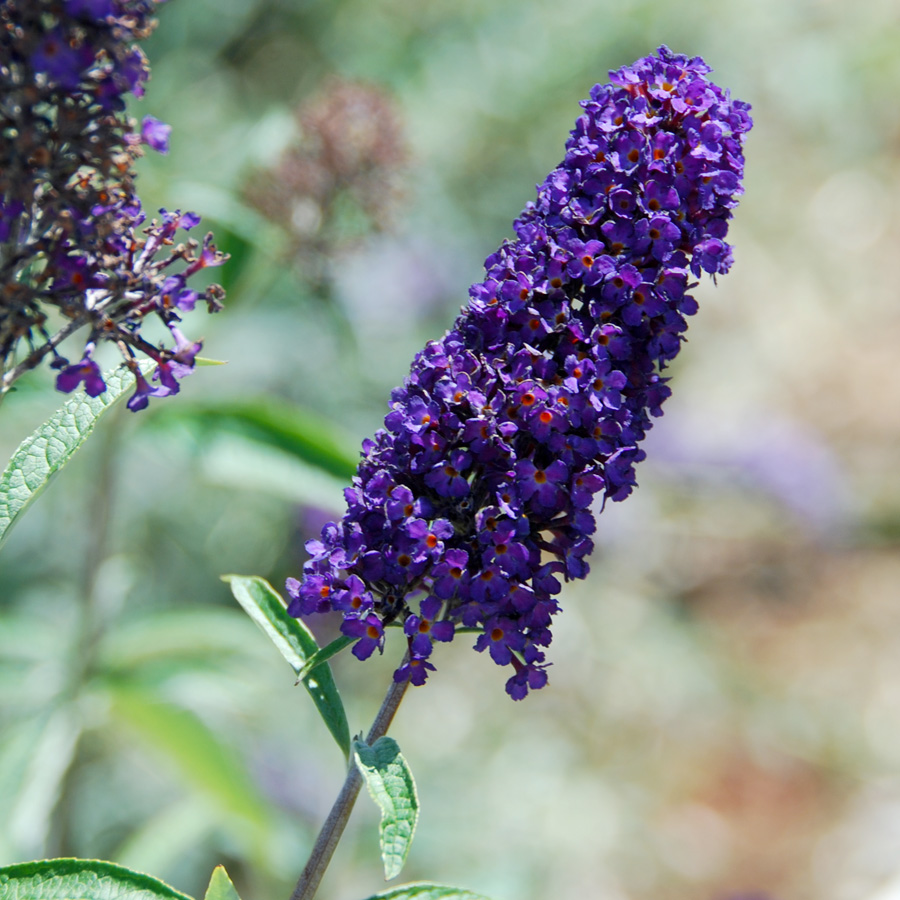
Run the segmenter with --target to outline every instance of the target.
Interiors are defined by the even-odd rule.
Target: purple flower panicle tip
[[[434,640],[449,641],[459,627],[478,631],[474,649],[513,669],[506,691],[516,700],[547,683],[546,654],[562,581],[586,576],[594,531],[593,497],[621,501],[635,486],[634,465],[645,456],[639,445],[670,391],[662,371],[680,350],[687,320],[698,308],[689,291],[702,270],[714,275],[728,271],[733,257],[725,238],[743,174],[742,139],[751,126],[748,107],[708,80],[709,66],[661,47],[657,53],[610,74],[611,84],[593,87],[567,143],[565,159],[552,171],[514,225],[516,237],[486,259],[484,280],[470,288],[470,302],[449,332],[417,354],[404,385],[393,392],[384,429],[365,442],[342,522],[326,524],[320,540],[310,541],[302,580],[288,580],[291,615],[340,610],[345,634],[360,638],[353,650],[360,659],[383,647],[385,625],[403,625],[411,657],[394,677],[422,684],[428,675]]]

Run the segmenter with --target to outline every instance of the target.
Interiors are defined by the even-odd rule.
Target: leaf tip
[[[211,876],[204,900],[241,900],[224,866],[220,864],[215,867]]]

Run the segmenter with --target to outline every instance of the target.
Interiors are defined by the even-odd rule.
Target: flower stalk
[[[344,784],[319,834],[308,861],[291,896],[291,900],[312,900],[336,849],[351,814],[362,785],[362,776],[352,758]],[[386,734],[409,685],[409,680],[395,681],[391,684],[367,736],[367,744],[371,745]]]

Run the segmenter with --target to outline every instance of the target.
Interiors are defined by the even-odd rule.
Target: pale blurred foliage
[[[717,900],[750,895],[782,900],[899,900],[900,884],[900,376],[895,368],[900,337],[900,6],[893,0],[852,5],[834,0],[673,0],[667,3],[572,0],[257,2],[179,2],[167,6],[149,54],[155,75],[142,110],[174,124],[172,153],[143,170],[148,205],[198,207],[234,254],[228,310],[207,326],[207,350],[231,365],[195,375],[177,402],[270,392],[319,409],[360,439],[379,425],[387,395],[422,342],[446,329],[480,266],[561,152],[562,142],[591,83],[661,44],[707,59],[719,82],[754,105],[745,195],[731,232],[737,264],[729,275],[697,291],[702,305],[674,374],[674,395],[649,441],[636,495],[603,511],[590,580],[565,587],[547,689],[515,705],[503,693],[504,672],[459,642],[436,653],[437,674],[404,701],[394,732],[417,777],[424,812],[404,879],[444,880],[505,900],[576,897],[603,900]],[[247,447],[207,442],[160,415],[158,424],[128,421],[106,586],[113,602],[141,610],[231,603],[214,577],[225,570],[258,571],[277,583],[303,559],[296,499],[339,504],[338,485],[274,490]],[[264,853],[235,829],[212,836],[200,800],[179,814],[183,783],[138,742],[116,736],[113,770],[157,772],[158,797],[129,787],[149,816],[166,814],[192,838],[166,842],[165,822],[126,858],[193,891],[223,854],[257,896],[284,894],[341,779],[336,751],[257,632],[246,623],[246,660],[236,650],[216,676],[186,673],[165,682],[169,696],[196,709],[247,758],[281,816]],[[250,169],[275,163],[294,138],[292,111],[330,76],[370,82],[395,100],[412,152],[394,229],[329,262],[349,338],[308,288],[252,244],[263,226],[234,208]],[[92,467],[87,458],[64,475],[19,528],[0,559],[0,605],[64,624]],[[372,810],[363,803],[321,895],[323,899],[365,897],[380,887]],[[396,638],[381,661],[338,660],[335,669],[357,731],[371,718],[401,648]],[[6,453],[56,402],[37,387],[10,399],[0,434]],[[42,845],[90,855],[116,850],[115,840],[56,843]],[[2,845],[10,862],[28,846],[7,822]],[[93,782],[85,781],[67,811],[87,808]],[[0,700],[14,709],[17,691],[7,686]]]

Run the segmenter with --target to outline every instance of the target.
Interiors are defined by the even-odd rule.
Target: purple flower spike
[[[752,126],[747,107],[708,80],[705,63],[661,49],[611,75],[611,85],[595,85],[568,141],[564,160],[547,178],[514,225],[516,236],[487,259],[485,280],[470,289],[470,304],[443,339],[430,343],[416,356],[404,385],[394,391],[384,429],[366,442],[342,522],[325,526],[321,541],[310,541],[302,580],[288,580],[292,615],[340,609],[344,633],[360,638],[353,651],[361,659],[382,648],[384,626],[403,623],[410,655],[393,677],[422,685],[430,670],[434,641],[451,641],[460,626],[480,630],[474,648],[513,670],[505,689],[515,701],[547,684],[546,654],[562,581],[586,576],[596,522],[590,508],[595,496],[618,502],[632,492],[641,443],[670,391],[662,372],[681,348],[687,317],[697,312],[690,276],[725,273],[733,260],[726,229],[741,190],[743,134]],[[318,601],[324,588],[342,602]],[[353,608],[343,597],[366,597]]]
[[[134,411],[147,407],[149,397],[177,394],[178,380],[191,371],[200,345],[180,334],[182,316],[203,300],[210,313],[223,309],[224,290],[216,284],[198,288],[189,280],[198,271],[223,264],[228,255],[217,251],[210,233],[201,239],[176,234],[198,226],[197,214],[162,211],[160,219],[147,223],[137,194],[135,165],[146,145],[166,154],[171,127],[153,116],[145,116],[139,128],[126,113],[127,95],[142,96],[150,65],[138,43],[151,35],[161,0],[0,0],[0,94],[3,98],[4,138],[0,142],[0,240],[5,246],[0,307],[0,399],[19,377],[45,360],[53,360],[59,390],[69,392],[81,385],[93,397],[106,389],[90,351],[103,340],[116,346],[132,372],[143,356],[157,362],[156,387],[139,378],[128,406]],[[155,345],[140,332],[153,320],[170,329],[176,346]],[[68,349],[82,328],[83,358],[73,366],[64,358],[78,359],[82,352]],[[719,143],[718,134],[704,135],[705,146]]]

